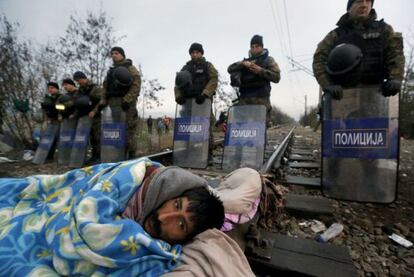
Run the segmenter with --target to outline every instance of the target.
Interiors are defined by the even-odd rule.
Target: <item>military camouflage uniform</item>
[[[207,63],[208,81],[203,90],[202,89],[202,94],[208,97],[213,103],[213,97],[216,91],[218,84],[218,72],[215,68],[212,63],[206,61],[205,57],[201,57],[198,61],[190,61],[180,70],[186,70],[189,65],[195,63],[193,64],[202,63]],[[212,152],[212,147],[214,143],[213,129],[212,128],[215,123],[215,119],[213,114],[211,111],[210,120],[210,127],[209,146],[210,144],[209,150],[211,156]],[[186,97],[185,92],[181,89],[175,86],[174,90],[175,92],[175,99],[182,97]]]
[[[129,62],[124,59],[121,62],[113,64],[113,68],[120,66],[125,66],[133,77],[133,81],[126,94],[122,98],[122,102],[128,103],[128,110],[126,111],[127,127],[127,152],[130,157],[128,158],[134,158],[137,148],[137,140],[136,135],[138,119],[137,109],[136,107],[137,99],[139,95],[141,87],[141,77],[139,72],[136,67]],[[102,96],[101,103],[100,107],[107,105],[116,105],[119,101],[118,97],[108,97],[107,93],[108,89],[108,81],[106,76],[103,85],[103,91]]]
[[[86,86],[78,88],[80,89],[75,93],[75,98],[86,95],[89,96],[92,104],[91,108],[87,110],[81,111],[76,109],[73,116],[78,117],[88,115],[90,111],[95,112],[99,104],[102,97],[102,88],[88,80],[88,84]],[[101,122],[101,118],[100,113],[95,113],[94,118],[93,116],[92,123],[90,133],[90,141],[92,153],[93,158],[100,158],[100,144]]]
[[[242,65],[243,61],[239,61],[232,64],[228,67],[228,73],[233,74],[241,72],[241,82],[239,91],[240,93],[239,102],[235,105],[262,105],[266,106],[267,113],[266,117],[267,125],[270,126],[270,114],[272,107],[271,108],[270,93],[271,89],[270,82],[278,83],[281,77],[280,73],[280,69],[274,58],[268,55],[268,50],[264,49],[262,53],[257,56],[252,56],[250,53],[250,57],[246,59],[262,67],[264,69],[259,74],[249,73],[252,75],[256,75],[257,80],[261,80],[262,84],[259,85],[252,84],[252,85],[247,87],[246,91],[245,93],[244,87],[246,84],[245,80],[242,75],[244,74],[243,71],[247,71],[243,64]],[[266,59],[266,61],[261,63],[258,61]],[[266,89],[263,84],[266,83]],[[263,59],[258,58],[263,56]]]
[[[402,39],[401,33],[396,33],[390,25],[384,23],[385,25],[383,31],[383,39],[385,47],[384,50],[384,65],[387,77],[389,79],[402,81],[404,72],[404,64],[405,60],[403,52]],[[322,88],[333,85],[333,83],[326,71],[327,58],[330,52],[336,44],[338,37],[338,32],[336,28],[328,34],[318,45],[317,49],[314,55],[313,66],[313,72],[318,82]],[[348,13],[341,17],[337,24],[338,27],[349,28],[353,28],[357,30],[363,30],[376,22],[377,16],[374,8],[366,19],[353,20],[350,18]]]

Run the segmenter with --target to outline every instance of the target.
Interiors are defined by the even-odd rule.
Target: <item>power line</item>
[[[292,48],[291,38],[290,31],[289,22],[288,18],[287,9],[286,0],[283,1],[284,5],[284,8],[285,18],[287,29],[288,38],[288,42],[290,53],[289,51],[291,57],[292,55],[293,57]]]

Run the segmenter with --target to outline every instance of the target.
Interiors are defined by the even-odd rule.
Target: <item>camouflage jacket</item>
[[[204,89],[202,93],[210,98],[215,94],[218,84],[218,72],[213,65],[213,64],[207,61],[207,66],[208,70],[209,80]],[[176,86],[174,89],[176,99],[179,97],[184,96],[184,92]],[[204,57],[200,58],[204,61],[206,61]],[[186,67],[184,66],[183,66],[182,70]]]
[[[118,66],[122,64],[129,64],[127,67],[129,71],[133,78],[133,81],[128,91],[123,97],[123,101],[129,103],[136,102],[140,92],[141,86],[141,77],[139,72],[135,66],[130,63],[128,63],[125,59],[119,63],[114,63],[113,67],[114,66]],[[108,100],[106,96],[107,88],[107,79],[106,77],[103,83],[103,90],[102,94],[101,103],[102,105],[106,105]]]
[[[394,32],[392,27],[385,23],[384,34],[384,41],[385,45],[384,54],[384,65],[389,79],[399,80],[403,80],[405,60],[403,50],[403,42],[401,33]],[[338,38],[338,34],[335,29],[327,34],[325,38],[318,44],[316,51],[314,54],[313,65],[313,69],[314,75],[321,87],[325,87],[333,84],[332,81],[327,73],[325,68],[328,56],[335,44]],[[372,10],[367,19],[358,21],[350,19],[349,14],[346,14],[341,17],[337,24],[338,27],[344,27],[351,26],[356,29],[362,29],[373,22],[376,21],[377,17],[375,10]]]
[[[280,81],[281,77],[281,72],[279,67],[273,57],[269,56],[268,57],[268,64],[267,68],[263,68],[263,70],[260,74],[264,79],[270,82],[278,83]],[[228,67],[228,73],[231,74],[234,72],[239,71],[243,69],[243,65],[242,62],[244,61],[239,61],[232,64]],[[244,60],[254,60],[254,57],[252,57],[249,51],[249,58]],[[265,52],[268,49],[264,49]]]

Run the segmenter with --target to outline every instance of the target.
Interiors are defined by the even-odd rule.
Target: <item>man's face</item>
[[[123,60],[125,58],[117,51],[113,51],[112,50],[111,55],[113,62],[119,62]]]
[[[64,89],[68,92],[74,92],[76,89],[76,87],[71,84],[65,83],[63,85]]]
[[[150,214],[144,221],[144,229],[154,238],[161,239],[171,244],[175,244],[181,241],[185,241],[192,233],[194,229],[194,223],[190,220],[192,213],[187,212],[187,208],[190,203],[188,197],[178,197],[164,202],[160,208]]]
[[[84,87],[87,86],[88,82],[88,79],[83,78],[75,80],[78,84],[80,87]]]
[[[369,16],[370,13],[372,8],[372,0],[355,0],[351,6],[348,12],[351,17],[354,18],[361,18]]]
[[[49,93],[53,95],[58,93],[59,90],[55,87],[53,86],[48,86],[47,89]]]
[[[195,50],[193,51],[192,51],[190,55],[192,60],[196,60],[200,59],[203,55],[203,53],[199,51]]]
[[[262,46],[258,44],[252,44],[250,48],[250,51],[253,56],[255,56],[260,55],[263,51],[263,46]]]

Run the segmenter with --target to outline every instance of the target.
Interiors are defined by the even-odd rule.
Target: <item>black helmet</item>
[[[119,66],[114,69],[112,74],[114,74],[112,76],[116,85],[116,86],[123,87],[127,87],[131,85],[133,81],[133,77],[132,76],[126,67],[122,66]]]
[[[61,95],[57,100],[57,103],[62,104],[63,104],[70,101],[71,99],[72,101],[72,97],[71,96],[67,94],[65,94]]]
[[[175,82],[176,86],[181,89],[188,85],[191,85],[192,83],[192,76],[190,72],[186,70],[182,70],[184,71],[177,72]]]
[[[342,43],[333,48],[329,54],[326,67],[327,72],[336,84],[347,85],[351,85],[355,84],[359,82],[361,67],[361,63],[363,56],[363,54],[360,48],[352,44]]]
[[[87,109],[90,107],[91,107],[92,103],[89,96],[84,95],[75,99],[74,104],[75,107],[80,110]]]

